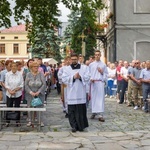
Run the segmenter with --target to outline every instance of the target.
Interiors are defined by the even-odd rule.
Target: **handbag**
[[[4,100],[3,99],[3,97],[2,86],[0,84],[0,101]]]
[[[38,97],[34,97],[31,102],[31,106],[34,107],[40,106],[43,105],[43,104],[40,98]]]
[[[18,120],[19,116],[19,113],[14,111],[10,112],[12,111],[6,113],[6,120]]]

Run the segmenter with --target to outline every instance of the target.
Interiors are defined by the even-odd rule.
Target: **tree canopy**
[[[61,2],[68,8],[71,10],[75,10],[75,11],[80,9],[82,5],[86,4],[90,5],[91,8],[95,10],[100,9],[103,7],[102,2],[102,0],[70,0],[72,1],[64,0],[1,0],[0,3],[0,27],[5,27],[7,28],[11,26],[10,16],[13,14],[16,22],[18,22],[21,20],[25,21],[25,23],[32,23],[33,26],[37,26],[44,27],[44,28],[49,27],[49,24],[57,25],[58,23],[58,19],[55,17],[60,14],[58,7],[58,4]],[[10,3],[11,1],[15,1],[15,6],[12,10],[10,7]],[[29,12],[27,13],[24,12]]]
[[[85,52],[86,52],[85,55],[87,59],[89,56],[94,54],[94,49],[96,46],[96,35],[98,30],[98,26],[96,24],[96,7],[93,8],[93,3],[85,2],[79,7],[80,9],[72,11],[70,15],[67,16],[69,17],[68,22],[70,23],[66,29],[64,39],[66,45],[70,45],[70,49],[79,54],[83,53],[82,52],[82,40],[86,43]],[[81,35],[84,36],[84,39],[81,38]],[[101,4],[101,8],[105,6]]]
[[[24,21],[26,25],[28,32],[29,43],[33,44],[36,42],[35,38],[37,34],[37,29],[38,29],[42,32],[43,32],[50,29],[55,31],[55,28],[60,26],[60,22],[58,20],[58,16],[60,16],[60,11],[57,5],[61,2],[68,8],[71,10],[76,11],[80,11],[83,18],[79,24],[74,26],[79,27],[82,22],[84,26],[89,27],[85,29],[87,29],[92,31],[93,21],[95,20],[95,16],[96,10],[103,8],[105,6],[102,4],[102,0],[70,0],[72,1],[64,0],[0,0],[0,27],[7,27],[5,28],[11,27],[11,23],[10,18],[13,15],[16,22],[20,24],[20,21]],[[78,30],[80,31],[73,31],[73,36],[78,33],[82,31],[84,27],[82,26],[83,27]],[[11,1],[15,1],[15,5],[13,9],[11,9],[10,3]],[[90,18],[85,17],[88,15],[94,15],[93,18],[88,17]],[[93,35],[90,35],[94,37],[95,32]],[[87,19],[93,19],[92,21]]]

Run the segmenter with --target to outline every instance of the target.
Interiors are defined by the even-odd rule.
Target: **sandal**
[[[16,122],[16,126],[19,127],[21,126],[20,122]]]
[[[6,122],[5,127],[9,127],[9,123],[7,123]]]

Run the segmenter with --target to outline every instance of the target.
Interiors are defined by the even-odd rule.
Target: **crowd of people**
[[[113,96],[117,98],[117,102],[122,105],[125,101],[126,98],[127,102],[127,107],[129,107],[133,106],[134,108],[134,110],[139,110],[137,109],[141,108],[146,112],[150,111],[149,110],[148,105],[148,100],[147,100],[150,96],[150,62],[149,60],[141,62],[139,61],[141,60],[132,60],[132,62],[130,63],[126,61],[120,60],[118,61],[120,62],[112,63],[108,62],[107,64],[108,72],[108,78],[105,90],[106,92],[106,97],[110,95],[110,99]],[[116,89],[116,92],[114,92],[114,89]]]
[[[49,65],[43,63],[41,58],[36,58],[32,59],[29,59],[26,63],[23,61],[16,61],[16,62],[12,60],[1,61],[0,64],[0,90],[2,95],[0,100],[4,103],[6,103],[7,107],[20,107],[21,101],[23,101],[23,103],[27,103],[27,107],[32,107],[31,102],[34,97],[39,97],[42,102],[43,105],[42,105],[38,107],[43,107],[44,103],[46,99],[46,94],[48,90],[47,88],[49,83],[51,69]],[[32,125],[33,120],[37,119],[37,114],[33,114],[29,111],[27,115],[28,117],[28,121],[27,126],[32,126],[33,124]],[[19,111],[15,113],[18,113],[16,120],[16,126],[20,126],[20,113]],[[9,112],[6,112],[6,122],[5,126],[7,127],[10,125],[10,121],[8,118],[7,120]],[[44,126],[43,119],[43,112],[41,115],[41,124],[42,128]]]
[[[19,61],[15,62],[11,60],[1,61],[0,64],[0,83],[1,81],[0,91],[2,91],[2,101],[7,104],[7,107],[20,107],[21,100],[22,102],[27,103],[27,107],[32,107],[31,104],[33,97],[39,97],[42,101],[43,105],[39,107],[43,107],[48,93],[53,89],[57,89],[58,94],[61,94],[61,98],[63,107],[63,111],[67,114],[64,116],[68,119],[73,132],[79,131],[83,131],[88,125],[87,111],[87,107],[91,107],[91,115],[90,119],[94,119],[96,118],[101,122],[105,121],[104,115],[105,101],[105,97],[116,98],[119,104],[123,104],[127,98],[127,107],[133,106],[135,110],[139,109],[141,107],[145,113],[149,111],[148,99],[150,95],[150,62],[149,60],[142,62],[138,60],[134,60],[130,63],[126,61],[121,60],[114,62],[116,63],[107,62],[107,65],[100,60],[101,55],[100,51],[96,50],[93,56],[89,57],[89,59],[85,61],[83,55],[72,54],[71,56],[67,56],[60,64],[56,65],[51,65],[46,62],[43,63],[41,58],[37,58],[29,59],[26,63],[23,61]],[[32,126],[33,120],[37,119],[37,114],[29,112],[27,113],[28,119],[27,126]],[[18,117],[16,121],[16,126],[20,126],[20,112],[18,112]],[[41,118],[41,126],[44,126],[44,116],[42,113]],[[8,127],[11,121],[7,119],[5,127]]]
[[[77,56],[77,55],[69,57],[67,56],[58,72],[58,81],[61,86],[61,89],[63,105],[66,109],[66,117],[68,117],[73,133],[77,130],[81,131],[88,126],[86,116],[80,114],[86,114],[85,105],[88,106],[90,101],[91,113],[91,120],[98,116],[98,120],[103,122],[105,121],[104,116],[104,97],[111,98],[116,98],[119,105],[120,104],[127,103],[127,107],[132,107],[136,110],[142,108],[145,113],[149,112],[149,108],[148,99],[150,96],[150,62],[149,60],[141,62],[138,60],[134,60],[130,63],[126,61],[120,60],[114,63],[108,62],[106,66],[100,59],[101,55],[100,51],[96,51],[94,56],[90,56],[89,60],[84,61],[84,57],[81,55]],[[85,119],[83,122],[83,118]]]

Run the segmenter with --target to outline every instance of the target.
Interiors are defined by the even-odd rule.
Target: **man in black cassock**
[[[82,131],[87,127],[88,127],[87,113],[86,104],[86,84],[89,80],[90,79],[88,67],[86,65],[82,65],[78,63],[78,58],[77,54],[72,54],[71,57],[72,64],[70,66],[66,67],[62,75],[62,82],[67,85],[67,92],[68,110],[68,116],[69,122],[72,128],[72,132],[81,131]]]

